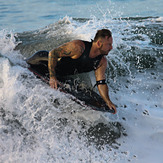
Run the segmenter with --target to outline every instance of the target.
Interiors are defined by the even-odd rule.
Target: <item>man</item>
[[[94,42],[88,42],[80,40],[75,40],[64,44],[54,49],[49,52],[48,63],[48,64],[50,79],[49,83],[51,87],[57,89],[60,84],[58,80],[57,79],[57,75],[71,75],[76,73],[80,73],[87,72],[94,70],[95,71],[96,83],[97,86],[100,94],[103,99],[106,103],[110,109],[112,109],[116,112],[116,107],[111,101],[108,94],[108,87],[105,81],[105,71],[107,67],[107,60],[105,56],[109,53],[112,48],[113,39],[110,30],[106,29],[101,29],[103,30],[98,30],[93,41]]]

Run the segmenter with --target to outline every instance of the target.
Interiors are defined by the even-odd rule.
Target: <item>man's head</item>
[[[106,55],[108,54],[111,49],[112,51],[112,46],[113,40],[111,31],[107,29],[101,29],[103,30],[98,30],[94,38],[94,41],[92,42],[95,42],[101,54],[105,54]]]
[[[112,34],[110,30],[106,29],[100,29],[102,30],[98,30],[94,38],[94,42],[98,42],[96,41],[99,40],[101,38],[105,38],[107,35],[108,38],[113,36],[112,35]]]

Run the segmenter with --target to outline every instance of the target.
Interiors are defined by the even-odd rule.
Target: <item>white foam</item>
[[[161,22],[163,21],[163,17],[159,17],[155,19],[152,19],[152,21]]]
[[[26,64],[23,60],[23,56],[21,55],[19,51],[16,51],[14,50],[16,46],[20,43],[21,43],[20,41],[16,41],[16,39],[17,35],[10,31],[2,30],[0,32],[0,54],[4,56],[5,57],[6,57],[14,64],[19,64],[23,66],[27,65]]]

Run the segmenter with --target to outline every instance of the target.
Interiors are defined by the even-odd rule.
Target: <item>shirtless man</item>
[[[103,99],[106,103],[110,109],[114,109],[115,113],[117,112],[115,106],[112,102],[109,97],[108,91],[108,87],[105,81],[105,71],[107,67],[107,60],[105,56],[112,50],[112,46],[113,40],[111,32],[107,29],[101,29],[103,30],[98,30],[93,41],[91,42],[84,41],[80,40],[75,40],[64,44],[54,49],[49,52],[48,63],[48,64],[50,79],[49,83],[51,87],[57,89],[59,84],[60,84],[58,80],[57,79],[57,74],[62,75],[72,75],[78,73],[89,72],[93,70],[95,71],[96,83],[97,86],[100,94]]]

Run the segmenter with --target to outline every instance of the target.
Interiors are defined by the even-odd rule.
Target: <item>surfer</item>
[[[103,30],[98,30],[92,42],[90,42],[79,40],[75,40],[66,43],[50,51],[48,57],[48,66],[50,78],[49,83],[51,88],[53,88],[57,89],[60,84],[60,83],[57,79],[57,75],[71,75],[79,73],[88,72],[92,71],[93,70],[95,71],[96,83],[97,86],[100,94],[103,99],[111,110],[113,109],[116,114],[116,108],[115,106],[110,99],[108,92],[108,87],[105,80],[105,71],[107,67],[107,61],[106,57],[108,54],[112,49],[113,38],[112,37],[111,31],[107,29],[101,29]]]

